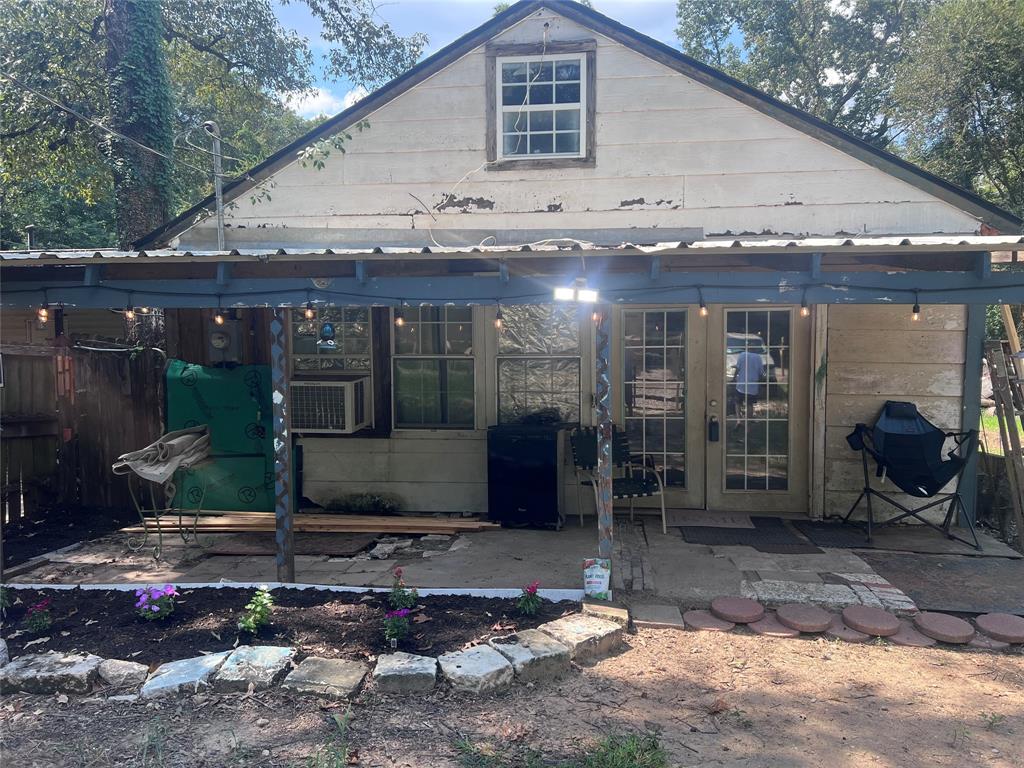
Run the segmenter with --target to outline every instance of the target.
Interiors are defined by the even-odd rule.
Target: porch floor
[[[1018,611],[1024,594],[1024,561],[1020,553],[981,533],[983,555],[931,532],[910,527],[876,532],[876,549],[822,547],[813,554],[770,554],[748,546],[711,546],[686,543],[675,526],[662,535],[659,518],[639,515],[632,524],[626,515],[616,515],[613,590],[625,602],[665,601],[684,608],[705,606],[715,596],[743,594],[769,602],[812,602],[836,608],[856,601],[912,611],[911,596],[919,608],[969,612]],[[590,517],[582,528],[573,520],[561,531],[514,529],[464,534],[444,540],[389,537],[400,545],[387,559],[371,559],[365,552],[353,557],[296,555],[297,582],[314,584],[385,587],[391,584],[390,570],[401,565],[408,584],[423,588],[515,588],[538,579],[545,589],[580,589],[582,559],[596,555],[596,522]],[[275,558],[269,555],[208,555],[203,548],[184,545],[177,536],[165,535],[163,559],[155,561],[150,550],[128,552],[126,535],[116,534],[49,554],[34,569],[16,568],[7,580],[20,583],[93,584],[148,582],[202,583],[276,581]],[[674,513],[668,522],[694,522],[693,516]],[[699,524],[715,524],[710,516]],[[215,536],[203,535],[207,545]],[[735,524],[744,516],[732,515]]]

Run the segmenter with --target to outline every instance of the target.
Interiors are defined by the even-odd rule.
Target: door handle
[[[707,428],[708,432],[708,442],[718,442],[720,438],[720,424],[717,416],[712,415],[709,419]]]

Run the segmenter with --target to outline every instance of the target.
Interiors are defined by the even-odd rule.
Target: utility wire
[[[9,73],[1,70],[0,75],[14,83],[24,90],[35,95],[59,109],[78,118],[107,133],[130,143],[150,153],[173,162],[183,165],[207,175],[213,175],[210,170],[201,168],[152,148],[130,137],[116,131],[64,104],[35,89]]]

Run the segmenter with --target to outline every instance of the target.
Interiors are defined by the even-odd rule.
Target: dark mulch
[[[35,557],[76,543],[101,537],[114,532],[127,525],[137,524],[139,520],[138,514],[129,508],[111,509],[83,508],[62,508],[36,510],[30,519],[12,521],[4,526],[3,554],[5,567],[16,565]]]
[[[184,590],[172,615],[164,621],[144,621],[134,613],[134,591],[36,590],[11,590],[17,602],[8,612],[4,630],[11,655],[49,650],[90,652],[102,657],[128,659],[152,665],[249,644],[295,646],[301,658],[308,655],[363,660],[391,650],[383,635],[383,615],[388,608],[385,593],[346,593],[311,590],[276,589],[272,623],[255,636],[237,631],[237,622],[253,591],[233,588],[201,588]],[[434,655],[456,650],[472,642],[533,627],[579,609],[574,602],[543,602],[538,614],[528,618],[517,613],[514,600],[457,596],[430,596],[420,598],[416,614],[429,620],[411,623],[411,634],[400,645],[398,650]],[[46,596],[52,599],[53,626],[41,635],[50,637],[49,641],[24,647],[39,636],[24,632],[18,635],[26,608]]]

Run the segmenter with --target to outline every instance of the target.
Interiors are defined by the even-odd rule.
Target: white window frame
[[[495,58],[495,114],[496,155],[497,161],[508,161],[568,158],[573,159],[587,158],[588,154],[587,140],[588,128],[588,76],[587,67],[588,57],[585,51],[569,53],[544,54],[509,56],[499,56]],[[579,87],[580,91],[580,98],[579,102],[569,104],[503,105],[503,84],[502,79],[503,63],[552,63],[567,60],[578,61],[580,69]],[[511,112],[549,111],[554,112],[560,109],[570,109],[579,108],[579,151],[574,153],[546,153],[504,154],[504,114]],[[529,78],[526,85],[528,95],[530,83]],[[553,127],[553,134],[558,137]]]

